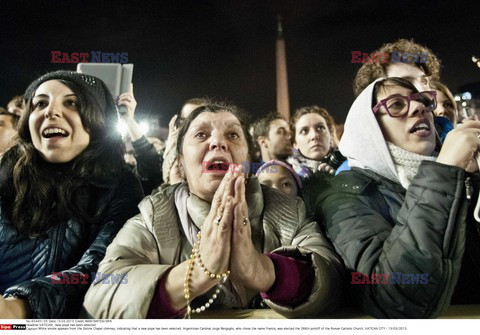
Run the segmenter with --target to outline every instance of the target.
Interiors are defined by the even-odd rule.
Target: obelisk
[[[276,73],[277,95],[277,112],[284,116],[287,121],[289,120],[290,113],[288,89],[287,70],[286,58],[285,43],[283,32],[282,21],[281,16],[277,16],[277,27],[276,50]]]

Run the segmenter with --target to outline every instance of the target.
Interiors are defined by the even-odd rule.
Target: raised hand
[[[239,176],[235,183],[235,191],[234,204],[235,202],[233,225],[232,240],[230,261],[231,279],[245,286],[260,292],[265,292],[269,290],[275,281],[275,272],[273,263],[270,258],[262,253],[257,252],[252,242],[250,222],[248,218],[248,209],[245,197],[245,180],[244,176]]]
[[[317,171],[323,171],[333,175],[333,173],[334,175],[336,170],[332,167],[326,163],[322,163],[318,166]]]
[[[133,84],[131,84],[129,92],[121,94],[118,98],[117,106],[125,106],[126,108],[126,113],[124,114],[120,114],[120,117],[124,119],[133,119],[137,103],[133,94]]]
[[[480,121],[466,121],[460,126],[449,132],[444,142],[441,150],[437,159],[437,162],[462,168],[470,172],[478,171],[478,167],[475,161],[475,157],[480,147]]]
[[[209,214],[206,218],[202,227],[199,250],[205,270],[218,274],[226,272],[229,268],[231,244],[231,236],[234,216],[233,212],[235,204],[233,195],[235,182],[238,178],[240,172],[234,172],[230,168],[218,188],[214,196]]]

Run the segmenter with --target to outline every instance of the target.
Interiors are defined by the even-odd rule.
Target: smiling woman
[[[77,317],[85,293],[91,280],[90,273],[95,272],[107,246],[127,219],[138,212],[136,206],[143,196],[139,182],[124,165],[121,153],[121,141],[115,130],[116,108],[105,84],[95,77],[66,71],[59,71],[44,75],[33,82],[26,91],[26,111],[18,130],[18,140],[2,157],[0,165],[0,267],[2,271],[0,278],[0,292],[6,299],[0,297],[0,318],[44,318]],[[59,284],[51,274],[63,277],[68,284]],[[89,279],[78,282],[78,276]]]
[[[37,89],[32,100],[33,107],[29,119],[29,128],[33,145],[45,161],[53,163],[65,163],[70,161],[81,153],[88,145],[90,141],[90,136],[83,126],[78,107],[79,106],[78,97],[73,93],[71,89],[60,81],[55,80],[51,80],[41,84]]]
[[[314,316],[323,313],[331,313],[339,303],[340,285],[343,269],[340,261],[316,223],[307,219],[303,202],[299,197],[290,197],[272,188],[261,186],[256,178],[237,169],[204,171],[204,163],[240,165],[249,159],[252,146],[251,138],[239,109],[234,106],[210,104],[196,108],[186,120],[179,133],[177,147],[180,170],[186,182],[162,188],[159,193],[145,198],[139,206],[141,213],[129,220],[113,242],[98,270],[108,274],[126,273],[129,279],[127,285],[107,285],[93,284],[86,295],[84,316],[99,318],[154,318],[189,317],[206,309],[257,308],[262,300],[273,309],[288,317]]]

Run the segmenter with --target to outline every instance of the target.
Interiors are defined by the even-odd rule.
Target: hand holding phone
[[[120,87],[120,92],[119,101],[121,96],[127,93],[131,92],[133,97],[132,83],[133,71],[133,64],[124,64],[122,67],[122,75]],[[129,106],[124,105],[126,104],[122,105],[119,104],[119,115],[121,116],[124,114],[128,113],[127,107]],[[135,101],[135,105],[136,107],[136,103]]]
[[[137,105],[133,92],[133,84],[130,84],[130,88],[129,88],[128,92],[120,94],[117,101],[117,105],[119,106],[119,118],[122,119],[133,119],[134,117],[135,110]]]

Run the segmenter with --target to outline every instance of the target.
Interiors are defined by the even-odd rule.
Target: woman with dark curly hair
[[[96,77],[67,71],[57,71],[39,77],[28,88],[25,95],[27,111],[21,120],[16,143],[2,156],[0,166],[0,267],[2,271],[0,278],[0,318],[43,318],[76,317],[91,280],[92,273],[97,271],[98,264],[104,256],[106,248],[127,219],[138,212],[136,206],[143,196],[140,184],[123,162],[121,152],[121,140],[115,129],[117,114],[113,99],[104,83]]]

